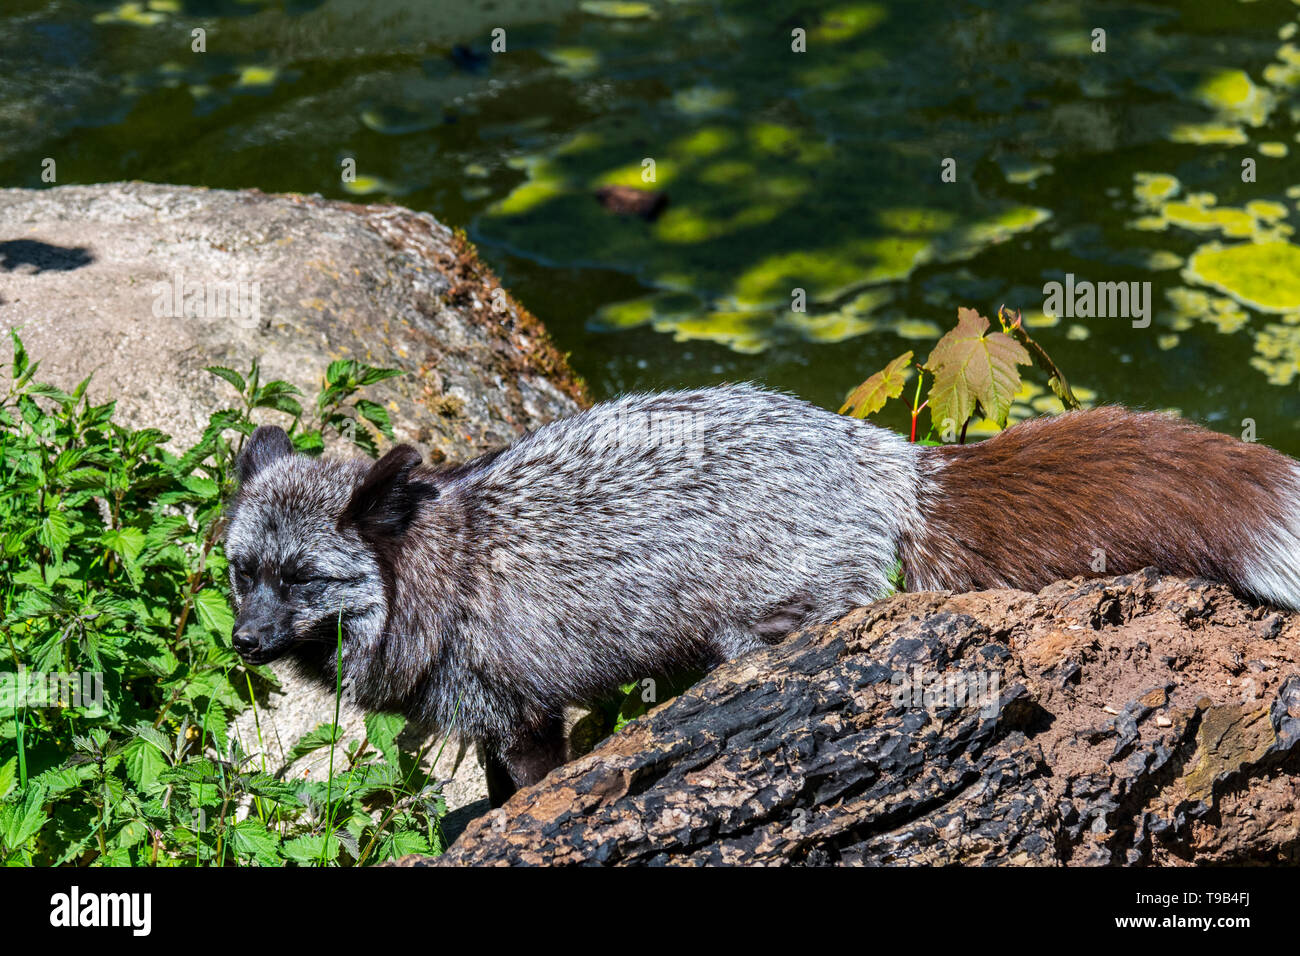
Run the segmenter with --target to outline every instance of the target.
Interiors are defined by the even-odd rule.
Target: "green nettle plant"
[[[284,753],[272,754],[255,718],[255,740],[239,739],[231,722],[276,681],[269,669],[245,665],[232,650],[226,567],[220,542],[222,504],[233,487],[232,466],[260,408],[282,413],[297,449],[317,455],[330,431],[375,454],[378,434],[393,437],[386,409],[356,393],[399,372],[348,361],[331,362],[311,413],[304,412],[297,388],[281,380],[262,383],[256,363],[245,375],[227,368],[209,368],[238,392],[238,402],[212,416],[198,443],[178,456],[162,446],[168,437],[155,429],[131,430],[113,421],[114,403],[90,405],[85,380],[71,393],[34,381],[37,368],[13,334],[12,382],[0,403],[0,796],[0,860],[11,865],[364,865],[414,852],[440,853],[445,804],[419,753],[397,743],[405,720],[380,714],[367,717],[365,740],[341,742],[336,695],[334,722],[323,723]],[[285,778],[290,763],[315,752],[324,764],[327,750],[329,774],[324,781]]]
[[[1024,331],[1020,313],[1001,307],[997,315],[1001,331],[989,332],[990,321],[974,309],[958,308],[958,324],[939,339],[925,363],[915,363],[918,374],[911,410],[911,441],[918,441],[918,420],[923,411],[929,410],[930,426],[921,441],[931,445],[965,440],[967,428],[978,412],[1004,429],[1012,403],[1023,382],[1018,367],[1032,362],[1048,375],[1048,386],[1068,409],[1081,408],[1064,375],[1041,346]],[[890,399],[901,397],[914,354],[908,350],[855,388],[846,399],[839,413],[864,418],[881,410]],[[921,395],[927,373],[931,381],[928,397],[922,402]]]

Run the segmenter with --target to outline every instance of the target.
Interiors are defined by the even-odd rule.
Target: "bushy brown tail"
[[[920,526],[906,530],[900,548],[909,589],[971,589],[1006,586],[1035,591],[1055,580],[1078,575],[1120,574],[1151,565],[1169,573],[1218,579],[1241,592],[1291,607],[1300,606],[1300,487],[1296,462],[1266,447],[1230,438],[1167,415],[1107,407],[1025,422],[979,444],[927,448],[921,457]]]

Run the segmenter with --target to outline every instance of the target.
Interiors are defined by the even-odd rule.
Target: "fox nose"
[[[247,655],[257,650],[261,644],[262,629],[250,624],[239,626],[233,633],[232,640],[235,650],[242,655]]]

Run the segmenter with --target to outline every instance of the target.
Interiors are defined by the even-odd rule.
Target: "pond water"
[[[0,5],[0,184],[39,187],[46,156],[63,184],[133,179],[403,203],[465,228],[508,287],[546,323],[597,394],[743,379],[765,381],[834,408],[853,385],[909,347],[922,358],[961,307],[1015,306],[1085,399],[1171,409],[1231,433],[1253,418],[1258,440],[1300,454],[1300,248],[1292,241],[1300,192],[1299,7],[1289,0],[1146,2],[769,2],[765,0],[495,0],[472,5],[429,0],[155,0],[137,3],[5,0]],[[1150,283],[1149,321],[1054,314],[1042,288],[1069,275],[1077,282]],[[655,221],[611,215],[592,196],[601,185],[643,185],[647,159],[670,205]],[[1024,392],[1012,417],[1052,410],[1055,402],[1044,390]],[[206,52],[192,51],[193,29],[205,29]],[[807,296],[806,312],[790,309],[795,288]],[[351,158],[357,178],[345,183],[340,170]]]

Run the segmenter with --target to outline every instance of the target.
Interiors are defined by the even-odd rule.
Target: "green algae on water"
[[[1285,240],[1261,243],[1245,243],[1227,246],[1212,242],[1202,246],[1190,257],[1183,273],[1185,279],[1223,292],[1242,304],[1258,311],[1279,313],[1300,310],[1300,247]]]

